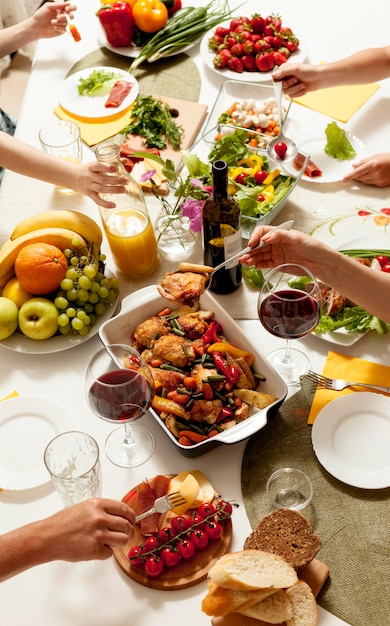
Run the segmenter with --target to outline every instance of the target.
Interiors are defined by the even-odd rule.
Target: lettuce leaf
[[[356,156],[356,152],[347,137],[345,131],[338,126],[336,122],[330,122],[325,131],[327,142],[324,149],[325,153],[334,158],[345,160],[350,160]]]

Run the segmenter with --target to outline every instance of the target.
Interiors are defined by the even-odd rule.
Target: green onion
[[[160,30],[143,46],[142,50],[132,63],[129,70],[132,71],[145,61],[152,62],[156,61],[181,49],[197,41],[199,37],[231,16],[232,11],[229,7],[228,2],[225,0],[221,8],[215,7],[215,2],[211,2],[204,7],[189,7],[183,8],[178,11],[169,19],[164,27]]]
[[[390,250],[381,250],[354,249],[350,250],[341,250],[340,252],[346,256],[366,258],[373,258],[377,256],[390,256]]]

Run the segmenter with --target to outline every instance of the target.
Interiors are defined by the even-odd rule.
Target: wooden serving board
[[[210,541],[205,550],[196,552],[193,559],[186,561],[181,561],[178,566],[170,569],[165,569],[162,575],[157,578],[149,577],[142,568],[131,566],[128,556],[129,551],[132,546],[144,543],[145,537],[140,533],[139,525],[135,525],[133,538],[122,548],[113,550],[114,556],[122,570],[131,578],[142,585],[155,589],[164,590],[176,590],[186,588],[194,585],[205,579],[211,566],[224,554],[230,549],[232,535],[232,525],[231,518],[220,522],[223,528],[223,533],[219,541]],[[161,528],[170,525],[170,521],[174,515],[171,511],[160,516],[159,524]],[[133,488],[121,501],[125,502],[129,500],[137,487]]]

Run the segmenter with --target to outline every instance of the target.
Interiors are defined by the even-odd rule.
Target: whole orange
[[[62,251],[54,245],[43,243],[35,243],[24,246],[19,253],[16,259],[14,269],[20,284],[25,290],[33,294],[42,295],[50,293],[59,287],[61,281],[64,277],[68,268],[67,261]]]

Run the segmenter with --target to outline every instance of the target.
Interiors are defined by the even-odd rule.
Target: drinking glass
[[[101,472],[98,445],[94,438],[85,433],[77,431],[68,431],[57,436],[49,442],[44,452],[44,462],[58,494],[66,507],[91,497],[99,497],[101,493]]]
[[[129,468],[139,466],[148,460],[154,451],[155,443],[153,435],[144,427],[138,425],[134,426],[130,424],[144,415],[150,407],[154,393],[154,382],[150,368],[138,352],[127,344],[111,344],[102,348],[93,356],[88,366],[86,374],[86,392],[88,404],[94,413],[103,420],[113,423],[120,423],[121,427],[115,430],[108,436],[105,447],[108,458],[116,465]]]
[[[276,267],[268,273],[258,299],[258,314],[260,321],[266,330],[276,336],[286,340],[285,347],[272,352],[266,357],[288,385],[297,384],[301,375],[308,371],[310,364],[308,357],[299,350],[290,348],[290,340],[302,337],[312,332],[318,323],[321,315],[321,293],[317,282],[313,274],[306,267],[296,264],[283,264]]]
[[[39,137],[42,149],[49,154],[58,158],[75,163],[81,163],[82,157],[82,144],[79,126],[73,122],[62,120],[55,120],[45,124],[41,129],[39,133]],[[72,194],[76,192],[73,189],[57,186],[56,190],[63,194]]]

